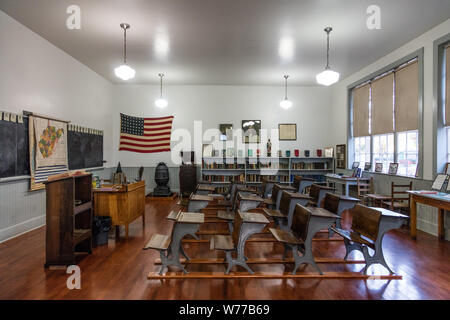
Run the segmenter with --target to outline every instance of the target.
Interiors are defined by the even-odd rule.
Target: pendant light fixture
[[[124,64],[116,68],[115,69],[115,75],[119,78],[126,81],[131,79],[135,77],[135,70],[131,68],[131,67],[127,65],[127,61],[126,42],[126,32],[130,27],[130,25],[126,23],[124,23],[120,24],[120,26],[124,31]]]
[[[168,103],[168,101],[167,100],[163,98],[162,90],[163,84],[162,85],[164,74],[161,73],[157,75],[160,77],[160,98],[155,101],[155,106],[160,108],[164,108],[167,107]]]
[[[289,76],[288,75],[284,75],[285,81],[285,99],[280,102],[280,107],[284,109],[288,109],[292,107],[293,104],[292,101],[289,100],[287,96],[287,80]]]
[[[332,30],[331,26],[324,29],[324,30],[327,34],[327,63],[326,67],[324,71],[316,75],[316,79],[318,83],[322,85],[329,86],[339,81],[340,74],[337,72],[331,70],[329,64],[329,35]]]

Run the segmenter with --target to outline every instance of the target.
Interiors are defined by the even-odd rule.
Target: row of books
[[[217,163],[213,162],[211,163],[203,162],[203,169],[245,169],[245,165],[243,164],[231,164]]]
[[[292,165],[292,169],[297,170],[313,170],[328,169],[327,167],[327,163],[323,162],[300,162],[296,163],[293,163]]]
[[[202,181],[209,182],[225,182],[240,181],[244,182],[245,181],[245,177],[244,174],[238,175],[232,175],[234,176],[228,175],[204,175],[203,173],[202,177]]]

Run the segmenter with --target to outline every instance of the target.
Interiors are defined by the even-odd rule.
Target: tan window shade
[[[391,73],[387,75],[372,82],[372,87],[371,92],[372,102],[371,109],[372,119],[371,134],[375,135],[379,134],[392,133],[393,131],[393,85],[394,75],[395,74]]]
[[[446,47],[446,69],[445,96],[445,124],[446,126],[450,126],[450,47]]]
[[[395,72],[395,126],[396,132],[409,131],[418,129],[418,110],[419,88],[418,61],[416,61]]]
[[[352,90],[353,100],[353,137],[369,136],[369,91],[370,85],[368,84]]]

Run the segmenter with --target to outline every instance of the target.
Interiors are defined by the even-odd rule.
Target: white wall
[[[21,114],[23,110],[31,111],[52,116],[70,121],[74,124],[104,130],[105,145],[104,156],[106,160],[112,160],[112,130],[111,95],[112,85],[106,80],[7,15],[0,11],[0,110]],[[28,192],[29,179],[11,182],[0,183],[0,241],[45,224],[45,191]]]
[[[424,47],[424,115],[423,119],[424,123],[424,161],[423,165],[424,171],[424,179],[433,179],[433,163],[435,155],[433,149],[433,55],[433,42],[437,39],[449,33],[450,31],[450,19],[449,19],[410,42],[387,55],[375,62],[343,80],[332,87],[332,98],[331,117],[335,119],[330,141],[333,145],[347,142],[347,86],[384,67],[396,61],[421,48]]]
[[[1,74],[0,81],[0,110],[21,114],[23,110],[31,111],[70,121],[75,124],[97,129],[104,130],[105,147],[111,145],[112,128],[111,123],[111,94],[112,84],[96,73],[1,11],[0,12],[0,65]],[[108,160],[112,159],[112,151],[110,147],[106,147],[104,157]]]
[[[219,128],[219,123],[232,123],[235,128],[241,128],[241,120],[261,120],[263,129],[277,129],[279,123],[297,123],[297,141],[280,141],[280,148],[283,152],[290,149],[292,155],[295,149],[300,149],[300,153],[307,149],[313,150],[330,146],[329,128],[332,120],[329,116],[329,108],[331,101],[331,89],[323,87],[289,87],[288,95],[295,105],[289,110],[284,110],[279,107],[279,102],[284,96],[284,88],[280,86],[170,86],[164,87],[164,94],[170,103],[166,109],[159,109],[154,106],[154,101],[159,95],[159,86],[131,85],[115,85],[114,90],[114,104],[115,108],[114,123],[114,139],[115,161],[120,161],[123,166],[155,166],[160,160],[171,164],[170,153],[148,154],[138,154],[125,151],[118,151],[120,124],[119,113],[144,117],[154,117],[174,115],[173,130],[185,128],[193,132],[195,120],[203,120],[203,131],[209,128]],[[172,141],[172,148],[177,143]],[[277,153],[273,147],[272,152]],[[264,145],[261,150],[265,150]]]

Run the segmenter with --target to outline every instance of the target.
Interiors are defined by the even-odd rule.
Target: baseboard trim
[[[22,235],[45,225],[46,221],[46,215],[42,215],[35,218],[30,219],[20,223],[0,230],[0,243],[5,242]]]

